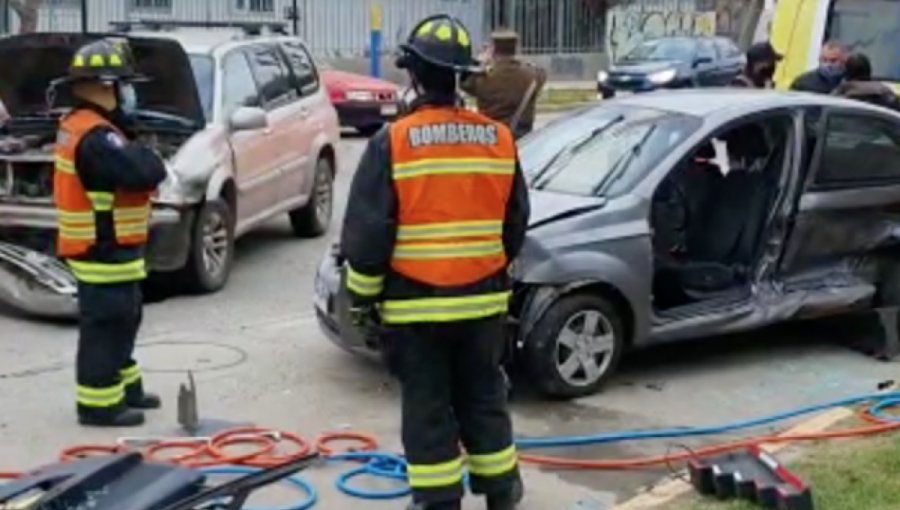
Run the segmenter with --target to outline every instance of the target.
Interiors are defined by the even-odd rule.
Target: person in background
[[[870,103],[900,111],[900,98],[887,86],[880,82],[873,81],[870,59],[864,54],[859,53],[849,56],[846,62],[846,70],[844,82],[834,90],[833,94]]]
[[[819,59],[819,67],[800,75],[791,86],[791,90],[829,94],[839,86],[844,76],[844,68],[847,56],[846,48],[839,41],[829,41],[823,45]]]
[[[492,46],[481,54],[482,63],[488,66],[484,74],[473,73],[463,77],[461,85],[462,90],[476,98],[478,110],[484,115],[507,125],[518,139],[533,130],[536,100],[546,82],[546,72],[542,69],[517,59],[518,36],[514,31],[501,30],[492,34]]]
[[[737,76],[732,83],[732,86],[738,87],[759,88],[773,88],[773,84],[772,80],[778,63],[782,60],[783,56],[777,52],[769,42],[761,42],[753,45],[747,50],[746,55],[747,63],[742,73]]]

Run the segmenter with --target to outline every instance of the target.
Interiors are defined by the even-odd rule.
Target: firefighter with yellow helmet
[[[444,14],[422,20],[402,46],[398,66],[407,70],[418,95],[408,114],[371,138],[354,178],[340,244],[347,263],[347,285],[357,326],[379,324],[388,364],[402,384],[402,437],[415,510],[458,510],[461,506],[465,469],[473,492],[486,497],[488,510],[512,510],[523,494],[501,362],[506,347],[505,324],[510,285],[506,270],[523,245],[529,214],[527,190],[512,134],[506,125],[457,105],[459,74],[477,72],[469,33],[460,21]]]
[[[74,53],[67,76],[54,82],[53,87],[67,87],[75,101],[74,108],[61,119],[55,149],[54,198],[58,215],[57,255],[66,262],[77,281],[80,322],[76,370],[77,383],[76,398],[79,423],[89,426],[136,426],[145,422],[142,410],[159,408],[161,403],[158,397],[144,391],[140,369],[133,357],[134,344],[142,317],[141,281],[146,277],[144,251],[148,238],[151,194],[167,175],[164,163],[152,149],[130,139],[125,129],[137,104],[133,83],[145,79],[136,73],[128,44],[104,38],[86,44]]]

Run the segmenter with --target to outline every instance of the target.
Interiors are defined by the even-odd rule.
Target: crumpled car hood
[[[529,193],[531,212],[529,227],[533,229],[559,219],[603,207],[607,201],[601,197],[581,197],[573,195],[531,189]]]

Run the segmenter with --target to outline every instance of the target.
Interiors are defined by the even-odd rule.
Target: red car
[[[399,87],[391,82],[363,75],[327,68],[323,68],[320,75],[338,115],[341,126],[354,128],[366,136],[374,134],[387,122],[395,118],[399,112]]]

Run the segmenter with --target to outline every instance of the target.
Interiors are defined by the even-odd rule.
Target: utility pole
[[[81,33],[88,33],[88,20],[89,22],[88,13],[88,0],[81,0]]]
[[[291,14],[293,29],[293,35],[298,37],[299,33],[299,13],[298,0],[292,0],[292,10]]]

